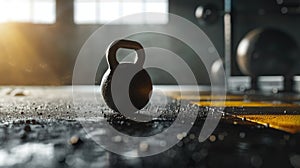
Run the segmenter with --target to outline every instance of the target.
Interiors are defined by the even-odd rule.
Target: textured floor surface
[[[158,112],[161,116],[145,123],[134,122],[112,112],[104,105],[98,95],[94,95],[92,88],[82,87],[72,93],[72,87],[0,87],[0,167],[172,167],[300,167],[300,136],[297,125],[300,121],[296,119],[299,113],[298,102],[298,96],[287,96],[291,99],[281,96],[260,96],[255,100],[249,95],[236,95],[228,96],[228,102],[222,118],[218,126],[205,142],[199,142],[198,137],[207,114],[208,100],[219,98],[202,96],[201,101],[193,95],[177,98],[175,93],[171,98],[162,100],[158,97],[158,102],[165,101],[164,107],[148,107],[143,113],[151,116]],[[186,112],[185,117],[189,117],[188,113],[195,104],[199,104],[198,116],[191,130],[180,134],[175,131],[168,134],[180,140],[175,146],[157,155],[137,158],[126,157],[107,151],[92,139],[86,126],[101,128],[104,133],[98,136],[116,146],[122,146],[129,142],[117,136],[107,139],[110,133],[102,123],[108,123],[117,130],[126,134],[134,136],[147,136],[156,134],[168,128],[176,118],[176,112],[179,108]],[[162,139],[157,138],[146,144],[141,144],[135,149],[129,152],[141,153],[162,147],[167,143]],[[270,118],[286,115],[293,117],[289,122],[294,129],[276,128],[273,121],[261,116],[276,115]],[[184,107],[180,106],[182,101],[189,101],[188,105]],[[246,103],[238,104],[242,102],[254,102],[251,106]],[[279,120],[286,120],[285,116]]]

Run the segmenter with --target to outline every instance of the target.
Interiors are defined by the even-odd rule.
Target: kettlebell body
[[[152,92],[152,82],[150,77],[146,70],[142,68],[144,63],[145,58],[145,54],[142,46],[138,43],[134,41],[124,40],[119,40],[112,43],[109,47],[107,51],[106,56],[109,67],[105,73],[102,79],[101,84],[101,90],[103,98],[106,103],[108,107],[115,111],[120,112],[120,108],[133,105],[136,111],[141,109],[146,106],[150,99]],[[137,53],[137,61],[134,63],[119,63],[116,58],[116,53],[119,48],[134,49]]]
[[[242,39],[238,46],[237,51],[237,62],[239,67],[243,74],[248,75],[254,77],[266,75],[286,75],[290,76],[296,74],[298,69],[297,65],[299,62],[299,51],[297,42],[288,34],[280,30],[269,28],[262,29],[258,28],[251,31]]]

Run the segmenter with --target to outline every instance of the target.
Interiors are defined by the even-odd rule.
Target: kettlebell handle
[[[145,59],[145,53],[142,45],[139,43],[135,41],[127,40],[121,39],[123,40],[117,40],[110,44],[107,50],[106,55],[107,59],[110,69],[114,70],[119,64],[116,57],[117,50],[121,48],[132,49],[134,49],[137,53],[137,60],[135,64],[142,66],[143,66]]]

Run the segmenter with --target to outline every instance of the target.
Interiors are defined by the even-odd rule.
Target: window
[[[0,22],[22,22],[41,23],[50,24],[55,22],[55,0],[0,0]]]
[[[99,23],[101,24],[109,22],[127,15],[138,13],[147,12],[151,12],[168,13],[168,0],[74,0],[74,19],[75,23],[80,24],[95,24]],[[128,20],[124,19],[115,24],[164,24],[168,22],[168,18],[166,14],[165,17],[151,18],[146,15],[140,14],[142,16],[134,20]]]

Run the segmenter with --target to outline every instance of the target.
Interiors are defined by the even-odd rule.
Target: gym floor
[[[0,87],[0,109],[1,113],[0,136],[0,167],[106,167],[110,166],[121,167],[300,167],[300,125],[299,121],[300,107],[300,99],[299,95],[281,93],[273,95],[260,93],[252,94],[227,94],[224,113],[217,127],[207,140],[200,143],[198,139],[199,133],[207,116],[207,107],[212,106],[220,106],[220,97],[208,96],[204,88],[199,97],[192,92],[188,92],[188,96],[182,97],[178,96],[177,92],[170,90],[171,86],[158,87],[169,98],[166,106],[161,108],[164,112],[161,118],[145,123],[137,123],[115,114],[105,106],[101,99],[97,100],[100,106],[92,103],[89,97],[93,91],[93,87],[85,86],[76,88],[82,93],[88,95],[82,98],[82,104],[78,105],[74,104],[72,86],[54,87],[30,87]],[[200,106],[198,116],[191,130],[187,133],[174,135],[181,140],[176,145],[164,152],[153,156],[134,158],[121,156],[107,151],[90,138],[80,122],[82,116],[91,119],[97,119],[100,128],[107,132],[103,135],[99,138],[104,138],[111,133],[100,122],[107,122],[121,132],[132,135],[141,136],[160,132],[170,126],[174,120],[177,106],[180,102],[185,100],[194,105]],[[137,149],[130,151],[139,153],[149,151],[154,148],[159,148],[162,143],[159,139],[154,139],[151,143],[142,145]],[[127,144],[126,140],[116,137],[111,139],[112,144],[117,145]],[[78,114],[78,107],[82,109],[92,109],[88,111],[82,110],[83,114]],[[188,118],[189,107],[182,108]],[[152,115],[150,111],[146,115]],[[93,123],[96,120],[88,120]]]

